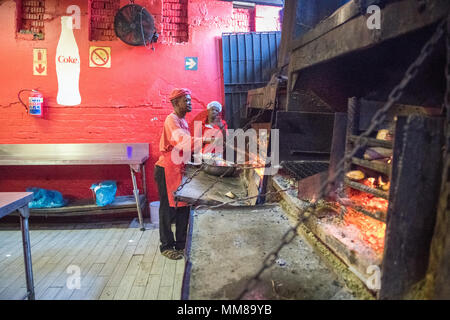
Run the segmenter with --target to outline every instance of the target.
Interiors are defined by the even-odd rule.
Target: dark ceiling
[[[284,0],[245,0],[237,2],[244,2],[248,3],[264,5],[279,6],[281,7],[284,6]],[[233,0],[223,0],[221,1],[233,2]]]

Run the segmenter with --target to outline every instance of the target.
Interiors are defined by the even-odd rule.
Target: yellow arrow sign
[[[47,49],[42,49],[34,48],[33,51],[33,75],[44,76],[48,75],[47,74]]]

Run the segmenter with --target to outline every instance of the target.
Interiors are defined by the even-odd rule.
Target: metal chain
[[[176,193],[180,191],[184,188],[184,186],[191,182],[195,176],[196,176],[204,169],[205,165],[205,163],[202,163],[200,167],[194,171],[192,175],[190,176],[181,184],[180,185],[175,192]]]
[[[360,148],[367,145],[367,139],[372,132],[384,121],[389,110],[402,96],[405,88],[417,73],[419,68],[423,62],[430,54],[443,34],[446,21],[444,20],[438,26],[436,31],[422,49],[420,54],[407,70],[402,81],[392,90],[384,107],[378,110],[373,117],[369,128],[360,136],[355,140],[355,147],[352,151],[345,155],[343,159],[337,165],[338,170],[326,181],[320,185],[317,199],[321,199],[327,194],[330,184],[336,181],[337,177],[344,172],[344,163],[352,158]],[[237,298],[240,300],[258,284],[263,272],[273,266],[283,247],[291,242],[296,237],[291,235],[297,232],[297,230],[309,217],[314,211],[316,202],[310,202],[299,214],[298,220],[295,225],[288,230],[283,236],[281,242],[277,248],[267,256],[258,272],[249,280],[244,289]]]

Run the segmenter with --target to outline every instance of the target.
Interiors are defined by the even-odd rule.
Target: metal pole
[[[145,227],[144,227],[141,209],[140,202],[139,191],[137,187],[137,184],[135,174],[133,169],[131,165],[130,164],[130,168],[133,186],[133,192],[135,197],[138,214],[139,221],[141,229],[140,227],[140,229],[141,231],[145,231]]]
[[[29,209],[27,205],[19,209],[20,215],[20,220],[22,236],[25,268],[26,270],[27,294],[28,300],[35,300],[34,284],[32,266],[31,251],[28,220],[29,216]]]
[[[147,194],[146,176],[146,172],[145,161],[142,165],[142,180],[144,192],[145,200],[145,208],[144,213],[147,214],[148,212],[148,216],[150,216],[149,201],[148,203]]]
[[[146,176],[145,163],[143,163],[142,166],[142,175],[143,185],[144,193],[147,197],[147,193]]]

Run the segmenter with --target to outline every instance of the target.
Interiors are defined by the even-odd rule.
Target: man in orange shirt
[[[174,89],[169,97],[175,111],[166,118],[160,141],[160,148],[161,155],[155,166],[154,176],[158,187],[158,191],[160,199],[159,220],[160,242],[160,251],[166,257],[173,260],[182,259],[185,246],[190,209],[189,204],[182,202],[176,202],[173,194],[177,189],[181,183],[185,163],[190,160],[190,154],[193,143],[185,117],[186,113],[191,112],[192,108],[191,103],[191,92],[187,89]],[[171,223],[175,220],[176,227],[175,238],[171,229]]]

